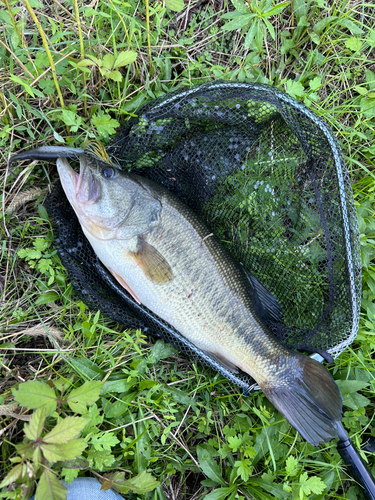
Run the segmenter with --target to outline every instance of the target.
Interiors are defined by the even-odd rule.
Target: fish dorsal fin
[[[265,286],[253,275],[249,271],[245,270],[245,273],[249,281],[251,289],[251,295],[255,312],[261,319],[278,323],[283,322],[283,316],[281,308],[277,300]]]
[[[150,279],[153,283],[162,284],[166,283],[172,280],[173,276],[173,272],[169,264],[157,249],[141,237],[138,237],[137,242],[137,250],[131,254],[143,270],[148,279]]]

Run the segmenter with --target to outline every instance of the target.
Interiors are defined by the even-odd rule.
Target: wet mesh
[[[106,151],[123,169],[135,172],[164,185],[197,212],[232,255],[263,283],[278,300],[283,312],[283,325],[267,325],[285,346],[307,352],[326,351],[335,356],[352,342],[358,327],[360,300],[360,258],[357,222],[349,178],[339,146],[328,125],[301,104],[273,87],[256,84],[216,82],[169,94],[153,101],[140,110],[137,117],[129,120]],[[99,262],[82,233],[78,222],[61,188],[58,184],[46,203],[56,222],[57,248],[78,294],[84,302],[128,327],[138,327],[173,344],[188,356],[209,365],[240,386],[248,389],[253,380],[245,374],[234,375],[208,358],[171,327],[145,308],[139,305],[124,291]]]

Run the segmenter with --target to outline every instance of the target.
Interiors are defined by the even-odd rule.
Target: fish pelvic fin
[[[335,382],[327,369],[316,360],[297,354],[290,359],[294,365],[288,372],[287,380],[284,379],[282,384],[274,384],[267,382],[260,385],[266,396],[286,419],[301,435],[307,441],[316,447],[322,442],[328,442],[338,436],[337,423],[341,420],[342,412],[342,396]]]

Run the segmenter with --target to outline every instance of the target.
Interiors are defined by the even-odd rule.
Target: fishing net
[[[236,259],[262,282],[277,299],[283,312],[283,323],[266,325],[285,346],[307,352],[329,352],[334,358],[351,343],[357,331],[360,305],[360,258],[357,222],[349,178],[339,146],[328,125],[300,103],[273,87],[256,84],[214,82],[175,92],[154,100],[139,111],[138,116],[130,119],[107,149],[108,154],[122,169],[135,172],[162,184],[187,204],[203,218],[209,228]],[[98,260],[84,236],[74,213],[58,183],[47,201],[47,206],[55,220],[56,245],[78,295],[85,303],[126,326],[141,328],[147,333],[172,343],[183,353],[210,366],[247,391],[254,383],[247,374],[233,374],[209,358],[170,326],[144,307],[139,305],[117,283]]]

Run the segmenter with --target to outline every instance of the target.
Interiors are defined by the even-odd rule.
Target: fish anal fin
[[[151,280],[153,283],[164,284],[172,280],[173,276],[173,272],[169,264],[159,251],[154,246],[150,244],[144,239],[142,237],[138,237],[137,248],[136,252],[131,252],[130,255],[135,259],[137,263],[143,270],[147,278]]]
[[[108,268],[111,273],[114,277],[119,283],[134,299],[138,304],[141,304],[141,302],[138,297],[133,291],[130,287],[120,275],[116,273],[113,269],[109,268]]]
[[[218,364],[222,366],[232,373],[237,373],[239,372],[239,368],[234,364],[218,353],[208,352],[209,351],[204,351],[205,354]]]

